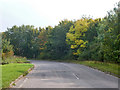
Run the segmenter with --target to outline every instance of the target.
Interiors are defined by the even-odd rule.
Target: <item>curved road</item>
[[[21,79],[17,82],[15,87],[13,88],[118,88],[118,78],[115,77],[104,73],[94,69],[88,67],[83,65],[75,64],[66,63],[49,61],[45,61],[31,60],[31,64],[32,62],[35,66],[35,67],[28,75]]]

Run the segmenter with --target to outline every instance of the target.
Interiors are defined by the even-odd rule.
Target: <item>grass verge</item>
[[[72,61],[74,60],[70,61],[73,63],[86,65],[87,66],[97,69],[106,73],[116,76],[120,78],[120,74],[118,70],[120,67],[118,64],[106,63],[106,62],[92,61]]]
[[[11,82],[18,78],[19,76],[24,74],[27,70],[33,66],[33,64],[17,63],[13,63],[9,64],[1,65],[2,67],[2,88],[8,88]]]

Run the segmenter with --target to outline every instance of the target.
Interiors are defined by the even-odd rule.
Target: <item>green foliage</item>
[[[13,45],[11,45],[9,40],[3,38],[2,41],[2,53],[1,51],[2,55],[2,62],[6,62],[6,59],[13,56],[14,54],[13,49]]]
[[[6,39],[2,39],[2,52],[5,53],[9,52],[13,50],[13,46],[11,44],[10,46],[10,41],[9,41]]]
[[[110,59],[115,61],[116,62],[120,62],[120,57],[119,59],[120,51],[120,29],[119,31],[120,20],[118,20],[119,15],[118,14],[119,10],[118,9],[120,8],[114,8],[114,10],[109,12],[108,11],[108,15],[105,19],[106,21],[102,23],[107,25],[105,26],[108,27],[106,31],[105,30],[104,44],[103,43],[104,47],[104,52],[105,54],[104,55],[106,60],[110,60]]]
[[[120,56],[119,58],[120,52],[120,32],[119,28],[120,24],[120,20],[118,19],[119,17],[119,8],[117,7],[115,7],[114,10],[109,11],[107,16],[101,20],[102,19],[97,19],[90,23],[90,27],[89,25],[87,32],[85,34],[85,38],[83,39],[88,41],[88,42],[86,47],[79,56],[79,59],[82,60],[98,60],[104,62],[102,61],[112,62],[116,62],[116,63],[120,62]]]
[[[36,42],[37,38],[38,34],[39,36],[39,31],[33,26],[25,25],[27,26],[23,25],[19,27],[15,26],[12,26],[14,27],[8,29],[8,31],[7,31],[3,34],[4,38],[8,39],[13,46],[15,55],[23,56],[24,58],[24,56],[32,58],[30,57],[36,57],[36,56],[39,52],[39,47],[38,47]]]
[[[42,58],[47,59],[64,59],[64,57],[69,53],[69,49],[70,49],[68,44],[67,46],[66,39],[66,34],[69,30],[71,25],[73,25],[73,22],[71,21],[65,20],[60,22],[59,22],[58,26],[55,26],[52,30],[51,29],[47,35],[47,39],[48,37],[47,41],[45,45],[46,47],[42,53],[40,53],[40,56],[42,56]]]
[[[99,43],[99,54],[101,54],[101,55],[100,59],[103,60],[107,61],[120,62],[120,57],[119,59],[120,51],[120,47],[119,49],[120,45],[120,36],[119,38],[120,34],[120,31],[118,27],[119,27],[120,23],[118,19],[119,16],[118,13],[119,12],[117,6],[113,11],[109,11],[107,16],[103,19],[101,23],[99,23],[99,27],[97,29],[97,33],[98,35],[96,39],[97,43]]]
[[[58,22],[60,23],[54,27],[49,26],[45,28],[38,27],[40,28],[38,29],[33,27],[35,26],[25,25],[19,26],[12,26],[14,27],[8,29],[8,31],[4,32],[3,35],[4,38],[3,43],[5,43],[3,46],[3,52],[10,52],[7,54],[13,53],[8,51],[12,50],[12,46],[13,46],[14,54],[16,55],[25,57],[30,58],[49,59],[61,59],[61,60],[65,59],[69,59],[88,60],[96,60],[104,62],[105,61],[110,62],[114,62],[119,63],[120,61],[120,56],[119,58],[120,52],[120,29],[119,31],[120,25],[120,8],[117,6],[120,6],[120,5],[117,5],[114,9],[108,12],[108,15],[101,19],[102,18],[93,19],[89,17],[84,17],[80,19],[75,21],[71,21],[66,19],[62,21]]]

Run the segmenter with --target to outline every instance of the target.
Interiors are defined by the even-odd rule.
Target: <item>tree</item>
[[[66,36],[67,37],[66,42],[67,40],[67,43],[71,45],[71,49],[73,50],[73,55],[77,55],[76,56],[80,54],[81,54],[81,53],[86,46],[86,45],[88,42],[89,41],[85,41],[84,42],[83,37],[85,37],[85,34],[87,31],[89,23],[89,20],[86,18],[82,18],[84,19],[77,20],[74,25],[72,25],[69,31]]]
[[[105,34],[104,41],[104,52],[105,52],[104,56],[106,60],[110,60],[111,58],[111,60],[116,62],[120,62],[120,57],[119,59],[120,51],[120,32],[119,28],[120,24],[119,13],[120,12],[119,9],[120,11],[119,6],[119,2],[117,6],[118,7],[116,7],[112,10],[107,13],[109,14],[105,17],[105,21],[102,23],[106,25],[105,29],[104,27],[105,31],[104,36]]]
[[[72,21],[64,20],[60,22],[59,22],[58,26],[55,26],[48,35],[48,39],[46,44],[47,46],[46,52],[48,53],[49,57],[49,58],[54,59],[64,59],[65,57],[69,52],[69,47],[66,42],[66,34],[69,30],[71,25],[73,25],[73,22]]]
[[[87,31],[85,33],[85,37],[83,37],[84,42],[85,41],[89,41],[88,42],[86,45],[86,46],[79,56],[79,59],[82,60],[98,60],[99,57],[97,56],[99,56],[96,51],[97,49],[98,51],[98,46],[100,45],[96,42],[96,38],[98,35],[97,30],[98,26],[101,21],[101,19],[100,18],[96,19],[95,20],[90,18],[89,21],[89,25]]]
[[[34,46],[36,45],[33,44],[36,44],[32,42],[35,41],[36,41],[38,34],[39,36],[39,32],[38,30],[34,28],[34,26],[25,25],[27,26],[23,25],[18,27],[16,26],[11,27],[13,28],[8,28],[8,32],[7,30],[3,35],[3,37],[7,39],[8,40],[10,40],[11,44],[11,45],[15,46],[13,47],[15,54],[15,55],[24,56],[31,58],[37,55],[34,54],[38,54],[34,51],[35,50],[39,50],[35,48],[38,48]],[[33,50],[33,47],[35,49]]]
[[[3,59],[13,56],[14,52],[13,51],[13,47],[14,46],[10,45],[10,41],[6,39],[2,39],[2,59]]]

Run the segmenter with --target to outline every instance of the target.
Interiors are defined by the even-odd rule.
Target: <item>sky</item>
[[[71,20],[75,20],[80,19],[83,15],[90,16],[95,19],[96,18],[103,18],[107,13],[107,11],[112,10],[117,2],[119,2],[119,0],[0,0],[0,32],[3,32],[7,30],[7,28],[10,28],[15,25],[19,26],[24,24],[25,25],[33,25],[36,27],[46,27],[49,25],[53,27],[59,23],[59,21],[66,19]]]

